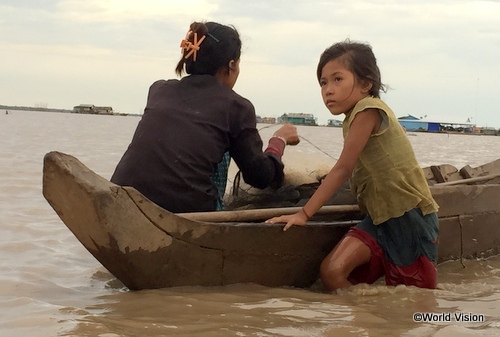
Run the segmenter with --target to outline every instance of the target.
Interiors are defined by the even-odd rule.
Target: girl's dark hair
[[[321,54],[319,63],[317,69],[317,77],[320,82],[323,67],[331,60],[337,59],[344,64],[347,69],[353,73],[358,81],[367,81],[373,84],[372,85],[369,94],[375,97],[380,97],[380,91],[386,92],[386,86],[382,84],[380,71],[377,65],[375,56],[370,45],[351,41],[347,38],[345,41],[337,43],[328,48]]]
[[[190,26],[191,33],[188,38],[189,42],[194,43],[194,33],[197,33],[198,41],[203,35],[205,38],[199,46],[201,48],[197,51],[196,62],[192,55],[186,59],[185,56],[190,52],[185,50],[182,57],[178,63],[175,70],[180,77],[184,71],[188,74],[203,74],[214,75],[222,67],[227,66],[231,60],[237,61],[240,57],[242,44],[238,32],[234,27],[222,25],[214,22],[193,22]]]

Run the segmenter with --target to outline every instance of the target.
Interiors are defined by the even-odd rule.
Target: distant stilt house
[[[112,115],[113,111],[112,107],[104,106],[97,106],[90,104],[81,104],[79,105],[74,107],[73,109],[73,113],[91,114]]]
[[[93,114],[94,112],[94,105],[86,104],[81,104],[79,105],[74,107],[73,110],[74,113],[78,113]]]
[[[329,119],[327,122],[327,126],[332,127],[342,127],[343,123],[342,121],[334,119]]]
[[[498,129],[498,130],[492,127],[482,127],[479,131],[480,134],[489,135],[500,135],[500,129]]]
[[[431,123],[424,121],[417,117],[410,115],[398,118],[400,125],[404,127],[407,131],[435,131],[435,132],[439,131],[439,124]]]
[[[470,133],[474,132],[475,124],[468,121],[464,122],[458,121],[447,121],[442,118],[430,119],[432,118],[426,118],[427,116],[420,118],[410,115],[398,118],[399,123],[403,127],[408,131],[415,131],[438,132],[446,132],[450,131],[459,132],[466,132]]]
[[[271,124],[275,124],[276,122],[276,118],[274,117],[263,117],[260,122],[260,123]]]
[[[113,112],[113,108],[109,106],[95,106],[95,110],[99,111],[96,113],[101,114],[111,115],[115,112]]]
[[[288,123],[286,122],[296,125],[303,125],[316,126],[317,124],[316,120],[318,120],[312,114],[300,113],[292,113],[286,114],[286,113],[279,117],[279,119],[284,123]]]

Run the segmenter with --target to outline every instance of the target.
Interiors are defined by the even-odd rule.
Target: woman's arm
[[[242,132],[237,139],[231,142],[230,155],[235,161],[242,173],[245,182],[255,187],[263,189],[269,186],[277,187],[281,185],[284,177],[283,170],[284,166],[281,159],[286,144],[294,145],[299,143],[296,127],[290,124],[286,124],[275,133],[280,139],[277,138],[270,140],[268,149],[264,152],[262,151],[263,143],[257,129],[247,129]]]

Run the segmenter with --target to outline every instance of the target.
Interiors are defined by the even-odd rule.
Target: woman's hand
[[[290,123],[286,123],[279,129],[273,134],[276,136],[281,137],[285,139],[287,145],[297,145],[300,141],[297,131],[297,129],[294,125]]]
[[[285,231],[293,225],[297,225],[302,226],[306,225],[308,218],[303,214],[301,210],[300,212],[291,215],[287,215],[276,217],[266,220],[266,223],[270,224],[281,223],[285,223],[285,227],[284,225],[283,231]]]

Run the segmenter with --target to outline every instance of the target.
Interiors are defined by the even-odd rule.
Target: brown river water
[[[107,337],[130,336],[279,336],[287,337],[338,336],[374,337],[379,336],[500,336],[500,255],[488,259],[447,262],[439,266],[439,290],[428,290],[411,287],[387,287],[381,283],[374,285],[358,285],[337,294],[327,294],[314,289],[269,288],[251,284],[240,284],[224,287],[186,287],[130,292],[93,258],[64,225],[42,196],[42,160],[45,153],[55,150],[74,155],[90,168],[106,178],[110,177],[117,162],[128,145],[139,119],[132,116],[99,116],[13,110],[7,116],[0,110],[0,336],[92,336]],[[477,166],[498,158],[500,153],[500,137],[416,133],[408,135],[413,145],[419,162],[422,166],[447,163],[460,167],[466,165]],[[298,127],[303,140],[297,147],[287,147],[284,158],[288,170],[304,173],[328,169],[340,153],[342,145],[341,129],[325,127]],[[261,135],[266,141],[277,127],[261,124]]]

